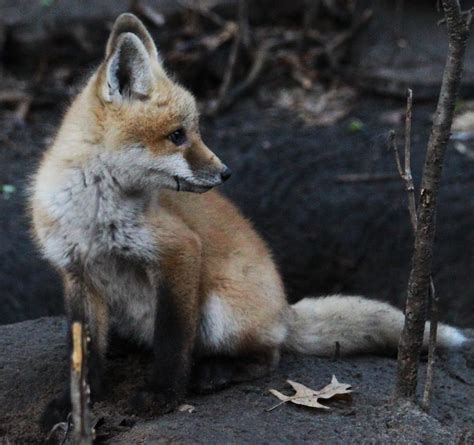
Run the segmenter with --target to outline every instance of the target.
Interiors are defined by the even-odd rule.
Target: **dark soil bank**
[[[365,96],[358,99],[350,116],[336,124],[325,128],[305,125],[296,114],[277,107],[263,92],[259,97],[241,103],[215,120],[202,122],[205,140],[235,172],[223,189],[254,222],[257,228],[268,241],[280,266],[292,300],[307,294],[318,295],[337,292],[357,293],[390,301],[402,307],[408,276],[412,239],[403,186],[397,175],[393,155],[386,150],[386,133],[393,126],[402,135],[402,127],[385,122],[384,112],[400,111],[404,103]],[[29,117],[28,126],[14,129],[7,120],[9,113],[0,114],[4,125],[0,129],[0,184],[16,185],[16,192],[6,197],[0,196],[0,324],[61,313],[61,291],[58,278],[39,257],[30,237],[25,201],[28,175],[32,173],[42,152],[51,139],[65,105],[51,107],[35,107]],[[443,319],[466,327],[474,324],[474,223],[474,162],[451,147],[448,151],[439,209],[434,268],[436,287],[441,300]],[[413,134],[414,172],[418,181],[435,104],[416,104],[414,111]],[[352,181],[350,175],[383,176],[385,180]]]
[[[304,356],[284,355],[279,369],[270,376],[250,383],[238,385],[213,395],[190,397],[185,401],[196,409],[193,413],[177,412],[154,419],[143,419],[127,414],[127,400],[142,383],[149,363],[146,357],[134,354],[124,357],[111,358],[107,372],[108,398],[94,408],[98,437],[107,444],[201,443],[206,444],[229,443],[398,443],[428,443],[433,444],[474,443],[474,409],[472,402],[474,395],[474,347],[471,343],[460,352],[447,354],[438,363],[435,398],[431,417],[411,406],[396,408],[386,405],[391,395],[396,362],[388,358],[364,357],[333,360]],[[0,327],[0,443],[24,444],[41,442],[43,438],[36,423],[42,409],[50,398],[59,393],[63,382],[67,376],[67,361],[64,355],[65,348],[63,340],[65,324],[60,318],[44,318]],[[270,412],[265,411],[279,401],[267,392],[271,387],[291,394],[285,383],[287,378],[317,389],[329,383],[333,373],[340,381],[352,384],[354,392],[352,401],[332,402],[330,412],[315,411],[291,405],[284,405]]]

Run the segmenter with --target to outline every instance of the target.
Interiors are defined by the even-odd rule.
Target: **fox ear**
[[[104,100],[108,102],[121,102],[127,99],[132,99],[145,100],[150,95],[153,84],[153,76],[150,57],[142,41],[133,33],[127,32],[121,34],[116,41],[106,62],[105,71],[105,80],[102,86],[102,92]]]
[[[107,43],[106,54],[106,58],[108,58],[117,45],[118,40],[123,33],[131,33],[136,35],[140,40],[151,58],[158,59],[158,52],[151,36],[143,24],[135,15],[128,13],[122,13],[116,20]]]

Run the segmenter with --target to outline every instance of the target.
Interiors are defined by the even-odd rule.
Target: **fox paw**
[[[141,390],[131,398],[129,405],[130,414],[134,414],[146,417],[162,415],[173,411],[178,406],[179,401],[175,394],[170,392],[160,391]]]
[[[217,391],[226,388],[232,383],[234,375],[234,368],[233,364],[227,361],[210,360],[208,361],[203,361],[196,366],[193,372],[191,384],[191,389],[195,392],[201,394],[205,394]]]

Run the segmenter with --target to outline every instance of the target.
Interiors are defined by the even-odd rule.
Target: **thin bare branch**
[[[396,134],[394,130],[390,130],[388,134],[388,146],[390,151],[393,151],[395,158],[397,169],[400,176],[403,180],[404,172],[402,166],[398,149],[398,147],[395,140],[396,136]]]
[[[228,22],[213,11],[207,8],[200,6],[194,2],[187,0],[177,0],[177,2],[182,8],[190,10],[198,14],[214,23],[217,27],[225,27]],[[196,2],[199,3],[201,2]]]
[[[384,173],[378,174],[358,173],[353,174],[338,175],[335,179],[335,183],[367,183],[384,182],[398,180],[399,178],[398,174]]]
[[[264,68],[269,56],[271,50],[282,43],[286,43],[288,39],[270,38],[261,43],[255,52],[254,60],[248,72],[247,76],[224,96],[217,106],[216,105],[210,110],[209,114],[214,114],[229,107],[240,97],[253,86],[258,79]]]
[[[249,19],[248,8],[248,0],[239,0],[238,9],[238,23],[239,29],[241,36],[241,42],[245,48],[249,48],[251,43],[251,39]]]
[[[0,103],[19,103],[30,98],[30,95],[20,90],[3,90],[5,91],[0,91]]]
[[[340,33],[327,44],[325,49],[328,55],[332,54],[336,49],[340,47],[355,36],[373,17],[373,11],[370,9],[365,9],[362,13],[354,22],[351,27],[347,30]]]
[[[411,168],[411,133],[412,111],[413,94],[411,89],[407,89],[407,101],[405,119],[405,133],[404,156],[404,166],[403,168],[397,144],[395,140],[395,133],[392,129],[389,133],[388,138],[389,149],[393,150],[395,158],[397,169],[401,178],[404,182],[407,193],[408,207],[412,227],[415,234],[417,229],[417,214],[415,190]]]
[[[162,27],[165,23],[165,17],[155,9],[151,5],[145,4],[140,0],[132,0],[130,8],[132,12],[145,18],[151,22],[155,27]]]
[[[445,152],[450,133],[462,72],[466,45],[469,33],[470,17],[462,14],[458,0],[442,0],[448,31],[448,52],[437,107],[429,140],[421,184],[420,201],[418,215],[418,220],[412,264],[409,280],[404,325],[400,339],[398,351],[398,366],[395,393],[396,399],[414,399],[416,394],[418,366],[420,353],[423,340],[426,317],[426,304],[430,286],[437,201]]]
[[[33,103],[33,94],[29,94],[24,97],[18,100],[17,103],[14,114],[14,120],[17,125],[24,125],[25,123]],[[33,79],[32,85],[29,89],[34,90],[38,86],[39,86],[44,76],[47,64],[47,60],[43,56],[40,60]]]
[[[210,114],[213,114],[221,108],[221,105],[224,101],[231,84],[235,69],[238,58],[239,49],[241,41],[241,33],[239,28],[237,28],[234,35],[234,39],[230,53],[227,65],[222,83],[219,89],[218,97],[216,101],[210,110]]]
[[[407,200],[413,232],[416,238],[418,227],[417,207],[415,196],[415,190],[412,177],[411,166],[411,138],[412,106],[413,94],[411,89],[407,89],[407,101],[405,121],[405,131],[404,170],[402,166],[399,153],[395,138],[395,132],[391,130],[388,137],[389,148],[393,150],[398,171],[401,179],[403,180],[407,194]],[[429,357],[427,368],[427,375],[422,406],[427,411],[429,411],[432,395],[434,376],[434,369],[437,334],[438,310],[438,301],[432,276],[430,276],[430,280],[429,299],[431,304],[430,317]]]
[[[437,333],[439,314],[439,299],[436,293],[432,277],[430,277],[430,299],[431,303],[430,314],[430,331],[427,368],[426,375],[426,379],[422,402],[421,405],[424,410],[428,412],[430,411],[434,384],[434,367],[436,359]]]
[[[412,227],[415,233],[416,233],[418,221],[417,214],[415,192],[411,168],[411,131],[412,113],[413,93],[411,89],[407,89],[407,100],[405,124],[405,158],[404,160],[405,164],[404,175],[403,177],[408,196],[408,205]]]
[[[303,29],[300,40],[299,45],[301,51],[306,44],[315,18],[319,12],[321,4],[321,0],[306,0],[303,17]]]

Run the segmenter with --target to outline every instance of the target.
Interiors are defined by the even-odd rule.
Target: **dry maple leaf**
[[[179,406],[178,406],[177,410],[180,412],[193,413],[195,412],[195,406],[187,404],[183,404]]]
[[[282,401],[266,411],[270,411],[287,402],[314,408],[327,409],[331,408],[319,403],[319,399],[329,399],[339,395],[349,394],[352,392],[351,385],[339,382],[333,374],[331,383],[320,390],[316,391],[296,382],[290,380],[286,380],[293,388],[297,392],[292,396],[287,396],[273,389],[269,390],[272,394]]]

